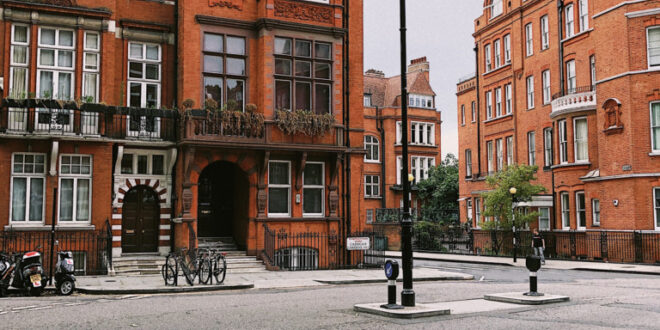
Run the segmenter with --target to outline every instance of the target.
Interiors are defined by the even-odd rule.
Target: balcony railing
[[[597,106],[596,93],[590,85],[585,87],[581,87],[569,90],[565,93],[560,93],[553,95],[551,118],[568,113],[591,110],[595,110]]]
[[[174,111],[138,108],[113,107],[97,104],[84,104],[79,108],[74,102],[61,105],[37,100],[5,100],[0,111],[0,132],[8,134],[25,135],[57,135],[122,139],[175,141],[176,139],[178,113]]]
[[[220,139],[229,142],[244,142],[265,143],[265,126],[263,115],[258,113],[224,112],[207,112],[203,110],[191,110],[186,113],[184,137],[187,139],[202,140],[216,140]]]

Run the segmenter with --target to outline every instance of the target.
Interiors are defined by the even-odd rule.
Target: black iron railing
[[[53,251],[73,251],[74,259],[75,272],[80,275],[102,275],[107,274],[108,267],[111,266],[112,259],[111,234],[108,230],[104,229],[97,231],[56,231],[55,236],[55,240],[58,244]],[[23,253],[31,251],[39,251],[42,255],[42,264],[46,274],[49,274],[50,260],[56,261],[56,255],[51,255],[51,235],[50,231],[37,232],[22,232],[9,230],[0,232],[0,247],[4,253]],[[55,265],[54,261],[51,265]]]

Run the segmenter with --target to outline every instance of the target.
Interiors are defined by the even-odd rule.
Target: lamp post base
[[[404,289],[401,294],[401,305],[405,306],[406,307],[414,307],[415,305],[415,291],[411,290]]]

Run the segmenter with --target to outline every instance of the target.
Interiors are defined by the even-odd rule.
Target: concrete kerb
[[[105,294],[144,294],[177,293],[200,292],[218,291],[235,290],[250,289],[254,287],[254,284],[250,283],[244,284],[226,285],[184,286],[168,287],[146,288],[120,288],[88,287],[82,287],[76,288],[76,292],[88,294],[102,295]]]
[[[336,285],[365,284],[378,283],[387,283],[387,279],[366,279],[364,280],[314,280],[314,281],[325,284]],[[473,280],[475,276],[469,275],[464,276],[448,276],[428,277],[414,278],[413,280],[414,282],[437,281],[452,281]],[[402,278],[396,280],[401,284]]]

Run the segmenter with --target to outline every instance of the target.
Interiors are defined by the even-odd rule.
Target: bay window
[[[325,180],[324,163],[316,162],[307,162],[303,172],[303,216],[314,216],[321,217],[324,215],[325,185]]]
[[[565,7],[565,16],[566,38],[570,38],[571,37],[575,34],[574,25],[574,14],[573,5],[571,4]]]
[[[290,165],[291,165],[289,161],[269,161],[268,182],[268,213],[269,217],[286,217],[290,216],[291,186]]]
[[[46,99],[69,100],[73,99],[74,92],[75,54],[75,34],[73,30],[40,27],[38,31],[37,72],[37,97]],[[37,109],[37,115],[36,130],[61,130],[67,132],[72,132],[72,110],[44,109]]]
[[[410,136],[410,143],[416,145],[420,145],[435,146],[435,124],[431,123],[421,122],[411,122],[410,125],[411,129]]]
[[[10,66],[9,79],[9,90],[7,94],[10,98],[19,99],[25,99],[28,95],[28,89],[30,42],[30,29],[27,25],[13,24],[11,27]],[[9,108],[9,130],[23,131],[27,129],[27,109]]]
[[[10,223],[15,224],[44,223],[44,205],[46,170],[46,155],[35,153],[12,153],[10,198],[11,202],[10,213]]]
[[[277,37],[275,41],[275,106],[277,110],[300,110],[311,111],[317,114],[331,113],[332,57],[332,45],[328,43],[297,39]]]
[[[415,183],[419,183],[419,182],[428,178],[428,172],[431,167],[435,166],[435,158],[433,157],[411,156],[411,172],[415,178]]]
[[[577,228],[580,229],[586,229],[586,212],[585,193],[583,192],[577,192],[575,193],[576,199],[576,212]]]
[[[128,80],[127,85],[128,89],[127,96],[129,106],[139,108],[160,108],[161,82],[161,45],[131,42],[130,41],[128,55]],[[149,117],[145,116],[131,116],[127,116],[129,124],[127,128],[129,136],[149,136],[158,137],[160,130],[160,118]]]
[[[65,223],[90,222],[91,218],[91,191],[92,169],[92,158],[88,155],[60,155],[59,201],[59,213],[58,220],[61,224]]]
[[[588,133],[587,118],[583,117],[579,118],[574,118],[574,134],[575,156],[575,162],[588,162],[589,159],[588,154]]]
[[[219,108],[225,109],[231,111],[243,111],[245,106],[246,76],[247,78],[246,65],[246,38],[219,34],[204,33],[203,42],[203,64],[204,100],[212,100],[216,102]]]

